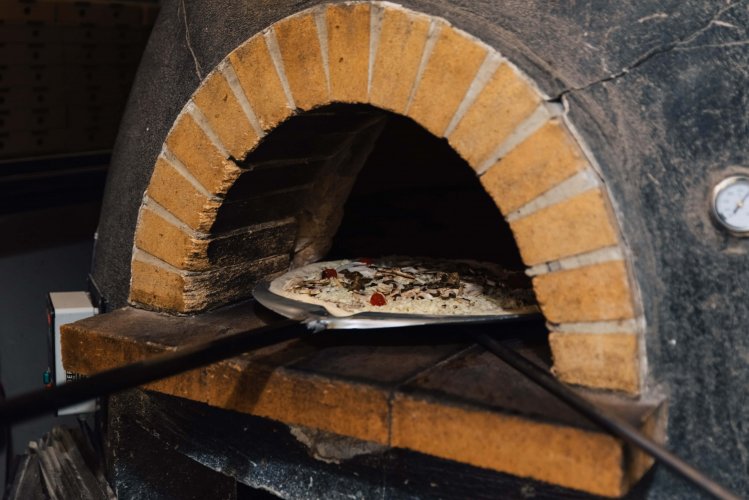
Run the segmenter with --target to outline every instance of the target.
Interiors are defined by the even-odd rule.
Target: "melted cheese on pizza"
[[[346,260],[315,263],[289,272],[271,283],[271,292],[293,299],[324,306],[331,314],[342,316],[368,311],[431,315],[489,315],[530,312],[537,309],[528,280],[522,272],[504,270],[495,265],[466,261],[391,257],[378,259]]]

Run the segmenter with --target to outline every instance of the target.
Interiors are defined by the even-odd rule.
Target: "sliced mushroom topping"
[[[362,274],[356,271],[343,270],[341,273],[346,280],[347,280],[344,286],[346,289],[354,291],[360,291],[364,289],[363,277]]]
[[[483,291],[483,287],[475,283],[465,282],[463,288],[465,295],[471,296],[475,296],[480,295]]]
[[[396,276],[412,280],[416,278],[413,274],[406,273],[399,269],[395,268],[382,268],[377,271],[375,277],[382,276]]]
[[[368,266],[357,264],[353,264],[344,270],[351,272],[356,272],[367,278],[374,278],[376,273],[376,269]]]
[[[458,287],[460,284],[460,276],[458,272],[452,272],[448,274],[447,274],[445,279],[442,281],[447,285],[453,287]]]
[[[405,299],[411,299],[415,297],[416,297],[422,293],[420,289],[416,288],[411,288],[407,290],[406,291],[405,287],[401,290],[400,295]]]
[[[397,289],[397,283],[393,282],[387,283],[389,282],[384,282],[377,285],[376,288],[378,292],[384,295],[388,295],[392,293]]]

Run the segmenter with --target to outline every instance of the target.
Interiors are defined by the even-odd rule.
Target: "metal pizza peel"
[[[408,327],[427,325],[468,325],[531,321],[538,321],[544,318],[537,308],[527,308],[522,311],[508,311],[493,315],[432,315],[377,312],[362,312],[346,316],[337,316],[330,313],[325,307],[292,299],[276,294],[270,290],[270,282],[261,282],[254,287],[253,294],[255,299],[263,306],[280,315],[303,323],[311,330],[316,332],[324,330],[372,329]]]

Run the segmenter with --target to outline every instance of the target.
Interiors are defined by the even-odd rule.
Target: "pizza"
[[[428,258],[386,257],[377,259],[342,260],[315,263],[295,269],[272,281],[269,291],[284,297],[325,307],[331,315],[346,316],[365,311],[428,315],[492,315],[536,312],[537,308],[529,280],[522,272],[503,269],[496,265],[465,260],[448,260]]]

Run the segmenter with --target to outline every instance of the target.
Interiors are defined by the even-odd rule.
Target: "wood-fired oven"
[[[91,284],[110,312],[67,332],[66,364],[86,374],[185,343],[268,321],[251,299],[254,283],[324,258],[403,254],[486,260],[527,272],[546,325],[513,332],[530,355],[549,365],[557,377],[630,419],[657,439],[662,439],[669,402],[669,445],[729,485],[747,492],[747,388],[749,346],[738,323],[747,316],[746,241],[715,228],[706,209],[710,186],[724,175],[743,172],[746,98],[736,87],[748,77],[735,68],[748,61],[747,51],[720,29],[746,30],[746,5],[715,10],[707,1],[675,6],[660,0],[637,6],[602,6],[589,3],[414,1],[401,2],[166,1],[145,52],[119,133],[98,232]],[[550,400],[490,356],[451,333],[434,331],[435,342],[428,335],[328,338],[276,347],[153,384],[156,393],[129,393],[110,400],[108,433],[113,478],[122,496],[134,495],[135,475],[147,489],[146,469],[125,434],[132,431],[161,452],[143,452],[186,485],[196,462],[222,474],[194,472],[202,481],[230,489],[234,480],[290,498],[339,497],[625,495],[649,469],[652,462]],[[685,495],[686,487],[659,472],[650,472],[634,491],[661,499]]]

